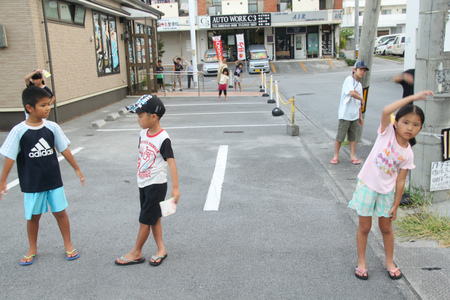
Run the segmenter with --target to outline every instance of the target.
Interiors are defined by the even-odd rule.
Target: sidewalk
[[[401,269],[405,277],[398,282],[407,299],[415,298],[420,299],[449,299],[450,291],[450,248],[442,248],[433,240],[426,241],[422,240],[407,242],[401,241],[396,237],[394,260]],[[318,160],[318,167],[328,173],[332,181],[330,185],[334,186],[336,197],[345,205],[349,202],[355,189],[357,175],[362,165],[358,166],[351,165],[348,147],[343,147],[339,164],[333,165],[329,164],[334,148],[334,139],[313,122],[303,113],[297,115],[296,122],[300,128],[300,138],[304,146],[310,150],[310,155]],[[382,238],[375,217],[372,226],[372,233],[369,239],[369,244],[382,262],[385,258]],[[372,145],[358,145],[358,152],[363,163],[371,149]],[[433,205],[439,208],[440,214],[450,216],[450,202]],[[357,225],[358,219],[356,213],[350,213]],[[399,215],[404,213],[400,207]]]

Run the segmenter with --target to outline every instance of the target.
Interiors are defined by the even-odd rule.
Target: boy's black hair
[[[238,66],[243,66],[243,63],[239,63]]]
[[[419,107],[415,105],[409,104],[410,105],[403,106],[397,113],[394,119],[398,122],[400,118],[410,113],[412,113],[418,115],[421,120],[421,129],[423,125],[425,120],[425,116],[423,110]],[[416,141],[415,137],[411,139],[410,138],[409,143],[413,147],[416,143]]]
[[[159,62],[163,63],[162,62],[161,60],[158,60],[158,64]]]
[[[40,79],[42,79],[42,82],[45,86],[45,83],[43,79],[42,73],[35,73],[31,78],[31,80]]]
[[[27,113],[29,113],[26,108],[26,105],[29,105],[34,108],[37,102],[44,98],[50,98],[50,94],[48,92],[41,88],[37,86],[31,86],[23,90],[22,97],[22,101],[24,108]]]

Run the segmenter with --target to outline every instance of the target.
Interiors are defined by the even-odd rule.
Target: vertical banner
[[[217,56],[219,61],[222,61],[223,59],[223,52],[222,45],[221,36],[216,36],[212,37],[213,41]]]
[[[238,55],[238,60],[245,60],[246,58],[245,51],[244,34],[236,34],[237,45]]]

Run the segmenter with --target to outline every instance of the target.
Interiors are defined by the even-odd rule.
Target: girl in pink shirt
[[[414,157],[411,146],[415,144],[415,137],[422,128],[424,121],[424,113],[420,108],[414,105],[409,105],[412,101],[425,100],[428,95],[435,95],[430,91],[422,91],[422,92],[406,97],[387,106],[383,109],[381,123],[378,132],[378,137],[358,176],[359,180],[352,199],[348,207],[356,210],[359,216],[359,223],[357,233],[358,266],[355,271],[355,276],[360,279],[365,280],[369,279],[365,256],[368,236],[371,228],[373,214],[379,217],[379,227],[383,237],[386,257],[386,265],[388,274],[391,279],[398,279],[402,277],[402,272],[395,265],[393,260],[394,246],[394,233],[392,227],[392,221],[396,219],[398,209],[404,189],[406,176],[409,169],[415,168]],[[393,125],[389,116],[398,109]]]

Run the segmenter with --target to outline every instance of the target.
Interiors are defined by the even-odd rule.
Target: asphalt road
[[[372,299],[410,299],[404,283],[391,281],[386,274],[383,261],[378,256],[379,247],[369,245],[367,253],[371,279],[366,282],[356,279],[353,271],[356,264],[355,225],[354,218],[338,194],[329,176],[319,165],[306,137],[292,137],[286,134],[286,118],[271,116],[272,105],[267,104],[267,97],[236,97],[219,103],[215,98],[164,98],[167,111],[161,122],[171,137],[179,173],[181,197],[176,213],[163,219],[163,234],[168,257],[161,266],[155,268],[145,264],[125,267],[115,266],[114,260],[129,251],[135,242],[138,228],[139,201],[135,175],[139,127],[135,115],[128,115],[111,122],[99,130],[88,128],[91,122],[134,102],[137,98],[129,98],[61,125],[72,143],[70,148],[79,150],[75,157],[86,178],[86,186],[82,188],[69,163],[60,162],[69,206],[67,210],[71,223],[73,243],[80,253],[80,259],[70,262],[65,260],[62,240],[55,221],[50,213],[41,218],[38,255],[33,266],[23,267],[17,262],[27,250],[26,228],[23,213],[23,197],[18,186],[11,188],[0,203],[0,299],[299,299],[353,299],[362,297]],[[307,93],[312,95],[298,97],[297,106],[309,119],[298,113],[299,124],[307,122],[317,124],[316,128],[332,136],[337,128],[337,109],[341,84],[352,68],[340,68],[297,74],[291,70],[278,70],[274,75],[280,82],[280,90],[285,96]],[[390,81],[391,76],[402,70],[402,65],[375,60],[370,93],[374,100],[369,100],[364,138],[368,143],[359,147],[360,154],[368,150],[375,137],[382,106],[401,97],[401,89]],[[215,211],[203,211],[220,146],[227,146],[226,168],[219,208]],[[144,248],[144,256],[148,259],[157,251],[151,236]],[[9,176],[8,183],[17,178],[15,168]],[[4,140],[6,133],[0,133],[0,142]]]

